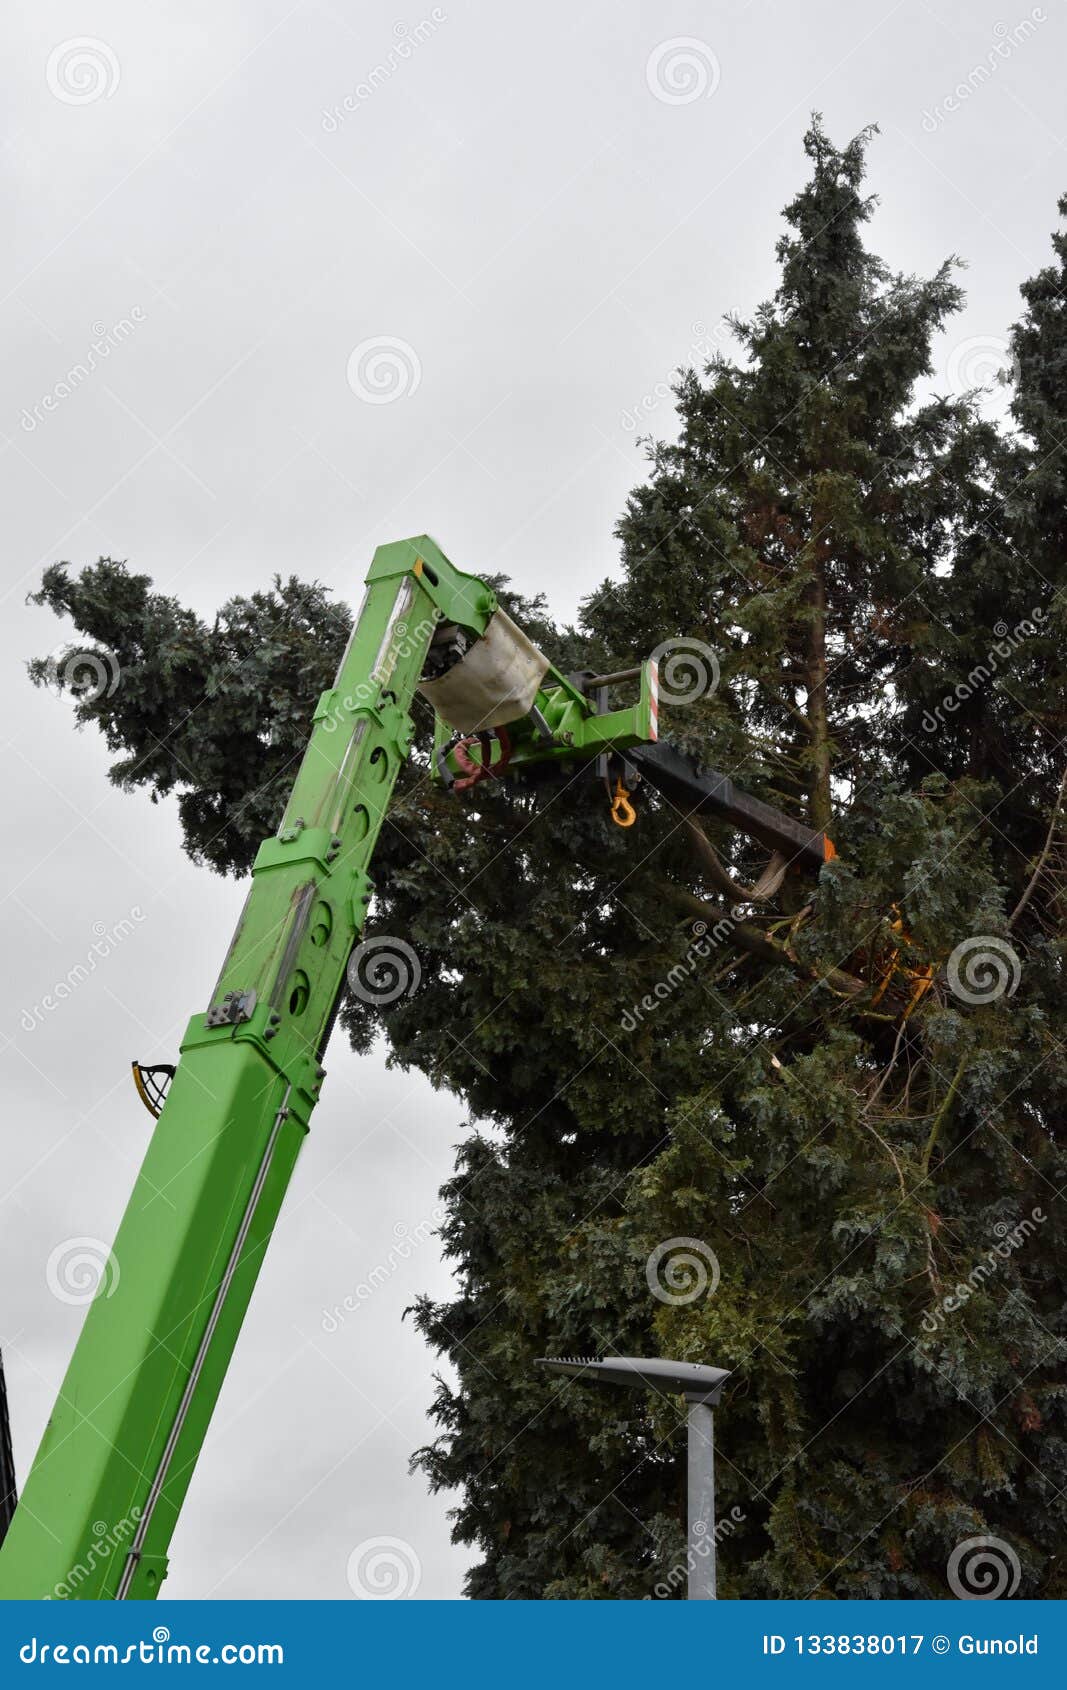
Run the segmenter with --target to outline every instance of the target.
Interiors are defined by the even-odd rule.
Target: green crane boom
[[[640,667],[640,700],[629,709],[608,710],[606,689],[558,673],[507,618],[487,584],[454,568],[431,539],[420,537],[379,547],[368,572],[366,594],[334,686],[318,703],[309,742],[278,832],[259,848],[244,908],[208,1008],[195,1014],[112,1251],[116,1272],[92,1304],[0,1553],[0,1598],[153,1598],[164,1581],[172,1535],[324,1075],[323,1057],[372,893],[369,871],[376,840],[415,729],[409,709],[420,686],[445,723],[435,753],[437,777],[458,785],[488,777],[495,750],[521,774],[537,765],[611,759],[656,739],[655,665]],[[694,804],[723,808],[716,783],[692,771]],[[802,831],[801,850],[821,862],[822,837]],[[796,826],[783,820],[786,848],[797,852]],[[744,796],[731,789],[732,819]]]

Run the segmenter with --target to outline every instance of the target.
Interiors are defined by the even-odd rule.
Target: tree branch
[[[1007,927],[1011,929],[1019,915],[1023,912],[1035,889],[1048,859],[1054,838],[1057,822],[1067,789],[1067,767],[1065,767],[1043,848],[1039,856],[1032,876],[1023,894],[1008,920]]]

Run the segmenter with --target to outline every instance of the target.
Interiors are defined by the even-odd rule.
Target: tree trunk
[[[813,828],[827,833],[830,829],[832,816],[831,801],[831,750],[827,704],[826,609],[826,589],[822,560],[817,555],[813,562],[813,578],[810,599],[812,610],[808,648],[808,716],[811,732],[812,777],[809,800],[809,818]]]

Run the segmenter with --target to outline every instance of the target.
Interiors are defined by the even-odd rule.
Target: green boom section
[[[168,1546],[323,1078],[321,1061],[371,893],[368,864],[413,728],[409,708],[437,622],[456,623],[474,637],[482,635],[497,602],[486,584],[455,569],[431,540],[421,537],[378,548],[368,573],[366,595],[334,687],[322,697],[281,827],[258,851],[246,904],[209,1005],[189,1022],[175,1075],[113,1247],[111,1266],[91,1307],[0,1555],[0,1598],[152,1598],[165,1578]]]

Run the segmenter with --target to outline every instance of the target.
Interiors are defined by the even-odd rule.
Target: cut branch
[[[775,895],[784,881],[788,866],[787,860],[781,852],[774,852],[756,882],[749,886],[733,879],[725,867],[700,824],[688,817],[684,821],[685,829],[700,861],[703,871],[719,892],[738,901],[765,902]]]

